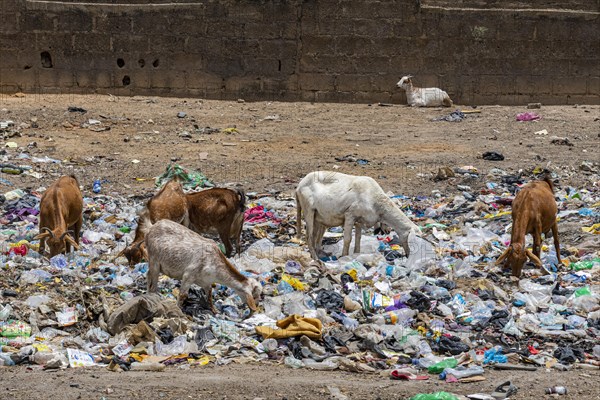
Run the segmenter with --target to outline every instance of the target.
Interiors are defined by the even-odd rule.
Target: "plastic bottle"
[[[458,400],[458,397],[453,394],[446,392],[441,391],[439,392],[428,394],[418,394],[410,398],[410,400]]]
[[[444,380],[447,375],[451,375],[458,379],[460,379],[484,374],[484,369],[480,366],[472,366],[474,367],[460,369],[450,368],[445,369],[440,376]],[[444,377],[441,376],[444,375]]]
[[[404,324],[416,315],[416,311],[409,308],[404,308],[396,310],[390,311],[383,314],[376,315],[372,318],[372,322],[376,324],[380,325],[389,324],[387,325],[396,324]]]
[[[440,362],[433,365],[428,368],[428,373],[438,374],[442,372],[447,368],[453,368],[457,366],[458,365],[458,361],[454,358],[447,358]]]
[[[97,194],[100,193],[101,189],[101,181],[100,179],[96,179],[93,184],[93,192]]]
[[[589,286],[585,286],[580,288],[575,291],[575,297],[578,297],[590,295],[592,294],[590,289]]]
[[[600,265],[600,258],[593,258],[595,259],[585,261],[581,261],[571,264],[570,267],[572,270],[577,271],[591,269],[596,265]]]
[[[546,389],[546,394],[557,394],[562,395],[567,394],[567,388],[562,386],[555,386]]]
[[[302,361],[290,356],[286,357],[285,356],[284,362],[286,366],[296,369],[304,367],[304,363]]]

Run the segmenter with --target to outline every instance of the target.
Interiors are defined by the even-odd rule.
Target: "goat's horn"
[[[65,239],[67,241],[76,249],[74,250],[79,250],[80,248],[79,244],[77,244],[75,240],[69,235],[67,235]]]
[[[498,258],[496,262],[496,266],[497,265],[501,264],[508,255],[510,251],[510,247],[507,247],[506,249]]]
[[[63,240],[64,239],[66,235],[71,234],[75,235],[73,230],[67,230],[67,231],[63,233],[60,237],[60,240]]]
[[[48,227],[44,227],[40,230],[46,232],[53,238],[54,238],[54,234],[51,229],[48,228]]]
[[[527,249],[526,252],[526,253],[530,260],[540,267],[544,264],[541,261],[531,250]]]

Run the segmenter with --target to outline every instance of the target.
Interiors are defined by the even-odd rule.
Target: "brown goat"
[[[236,191],[222,188],[214,188],[195,193],[185,194],[179,182],[171,180],[148,202],[146,207],[140,214],[133,242],[115,257],[125,256],[128,260],[130,266],[139,263],[144,255],[144,232],[153,224],[165,218],[181,224],[201,234],[216,231],[225,246],[227,256],[231,255],[232,250],[231,237],[235,237],[238,253],[240,252],[240,238],[243,225],[245,205],[245,194],[240,190]]]
[[[520,277],[523,266],[528,258],[542,269],[542,263],[540,259],[541,250],[542,232],[548,238],[550,231],[553,237],[558,261],[561,264],[558,232],[556,220],[557,206],[554,196],[554,187],[552,181],[547,177],[542,181],[534,181],[523,187],[516,196],[512,204],[512,216],[513,222],[510,245],[498,259],[496,264],[500,264],[507,258],[507,266],[511,268],[513,276]],[[528,233],[533,236],[533,252],[526,248],[525,237]]]
[[[140,262],[143,256],[144,236],[144,231],[147,225],[151,225],[162,219],[167,219],[184,225],[188,225],[188,214],[185,194],[181,185],[177,180],[171,180],[164,185],[159,192],[155,195],[147,202],[146,206],[139,215],[138,222],[133,242],[114,258],[117,258],[123,255],[127,258],[130,267]]]
[[[200,234],[216,231],[225,247],[225,253],[228,257],[231,256],[233,249],[230,238],[235,238],[236,244],[236,250],[238,254],[241,252],[240,239],[244,220],[245,202],[246,198],[244,192],[240,190],[234,190],[223,188],[212,188],[200,192],[187,194],[186,198],[188,206],[189,216],[189,228],[194,231]]]
[[[43,195],[40,202],[39,229],[40,233],[33,238],[40,241],[39,253],[44,255],[46,243],[49,248],[50,258],[58,254],[70,251],[71,245],[77,250],[79,249],[79,237],[82,224],[83,201],[82,196],[77,179],[73,176],[63,176],[53,183],[46,191]]]

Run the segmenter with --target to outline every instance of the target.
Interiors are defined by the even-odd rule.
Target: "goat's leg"
[[[216,314],[217,312],[215,308],[213,303],[212,290],[212,284],[208,283],[210,284],[205,285],[201,285],[206,295],[209,307],[209,308],[213,314]]]
[[[229,228],[227,228],[219,231],[219,236],[224,245],[225,249],[225,256],[230,257],[233,250],[233,248],[230,239],[230,232]]]
[[[182,277],[178,299],[178,306],[181,308],[187,299],[189,295],[189,291],[193,282],[192,278],[189,274],[185,273]]]
[[[160,272],[160,264],[156,261],[149,259],[148,261],[147,284],[147,292],[152,293],[158,293],[158,280]]]
[[[322,245],[322,240],[326,229],[325,225],[324,225],[317,221],[315,221],[314,226],[315,235],[314,236],[314,241],[313,245],[318,256],[322,254],[323,250]]]
[[[304,214],[306,225],[307,242],[309,249],[311,255],[314,260],[318,260],[319,259],[314,245],[315,241],[315,232],[314,228],[315,218],[315,210],[311,209],[305,209]]]
[[[72,228],[74,237],[75,243],[79,244],[80,238],[80,233],[82,225],[83,220],[81,216],[75,224],[74,224]]]
[[[533,253],[536,257],[540,258],[541,254],[541,245],[542,241],[541,236],[541,229],[537,228],[538,229],[534,229],[533,238]]]
[[[552,227],[552,234],[558,262],[559,265],[562,264],[560,253],[560,247],[558,235],[557,223],[555,221]]]
[[[352,229],[354,226],[354,221],[352,218],[346,217],[343,228],[344,240],[342,256],[346,256],[348,255],[352,237]]]
[[[356,254],[360,253],[360,248],[362,225],[358,223],[354,225],[355,233],[355,242],[354,251],[352,251]]]

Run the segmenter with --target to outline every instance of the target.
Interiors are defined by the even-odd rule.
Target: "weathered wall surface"
[[[600,0],[548,1],[543,10],[531,9],[530,2],[487,1],[405,0],[360,1],[356,0],[223,0],[183,0],[173,4],[165,1],[115,0],[82,3],[69,1],[0,0],[0,89],[5,92],[96,92],[123,95],[143,94],[189,96],[222,99],[364,102],[402,102],[405,96],[394,86],[400,76],[411,73],[417,86],[441,86],[460,104],[520,104],[535,101],[551,104],[600,103]]]

